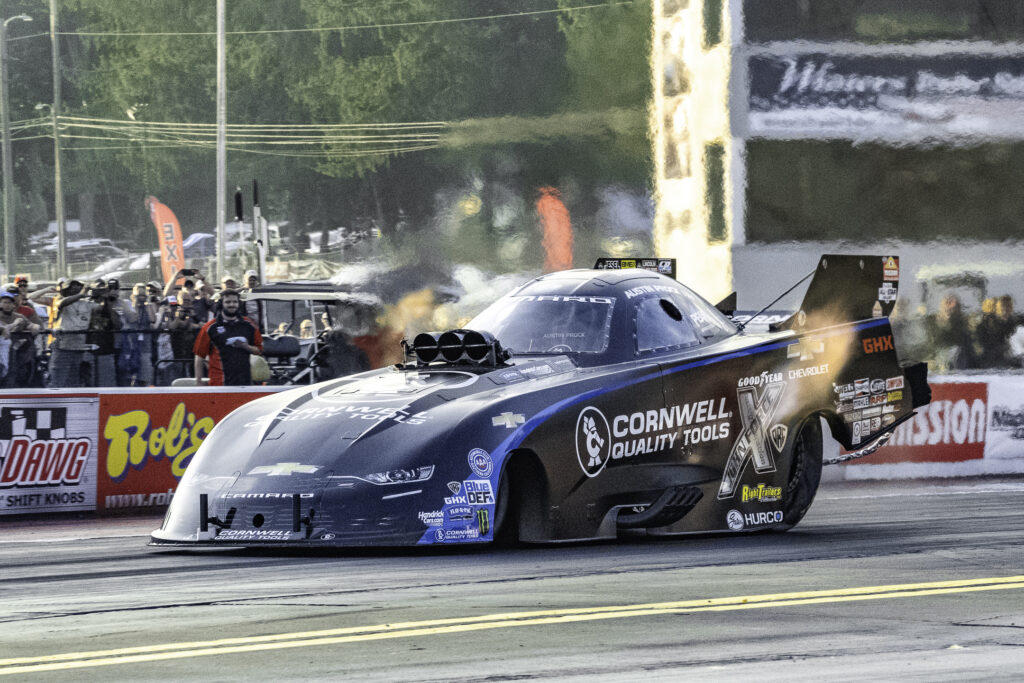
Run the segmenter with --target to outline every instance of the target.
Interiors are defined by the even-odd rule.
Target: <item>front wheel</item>
[[[822,434],[820,419],[816,416],[811,416],[801,423],[791,446],[790,470],[784,495],[783,520],[786,529],[793,527],[802,519],[812,504],[821,479],[823,455]]]

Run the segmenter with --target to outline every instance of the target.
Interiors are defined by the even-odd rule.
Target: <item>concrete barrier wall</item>
[[[79,511],[110,511],[120,509],[150,510],[167,506],[190,459],[217,421],[242,404],[285,387],[100,389],[86,391],[46,390],[0,393],[0,515]]]

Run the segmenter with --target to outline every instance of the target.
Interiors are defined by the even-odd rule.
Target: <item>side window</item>
[[[699,341],[691,323],[673,302],[666,298],[649,298],[638,303],[636,310],[637,351],[642,352],[660,349],[680,348],[697,345]]]

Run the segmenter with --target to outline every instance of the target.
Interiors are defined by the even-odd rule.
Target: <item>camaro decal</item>
[[[739,411],[742,424],[742,428],[726,462],[718,495],[719,500],[734,497],[739,479],[749,459],[754,461],[754,468],[757,473],[774,472],[776,468],[770,439],[767,427],[778,407],[786,387],[786,382],[776,382],[768,385],[758,399],[756,388],[750,387],[737,389]]]

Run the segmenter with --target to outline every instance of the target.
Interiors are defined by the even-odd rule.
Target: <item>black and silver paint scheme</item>
[[[154,545],[384,546],[477,543],[508,539],[539,543],[613,538],[620,534],[660,535],[788,529],[799,522],[813,501],[822,468],[822,430],[827,428],[846,449],[866,449],[930,400],[923,366],[899,364],[888,318],[898,280],[898,259],[878,256],[824,256],[819,263],[800,310],[763,332],[739,328],[727,315],[669,277],[642,270],[573,270],[539,277],[505,296],[466,326],[499,340],[487,362],[418,360],[261,398],[237,409],[213,429],[185,473],[162,527],[151,535]]]

